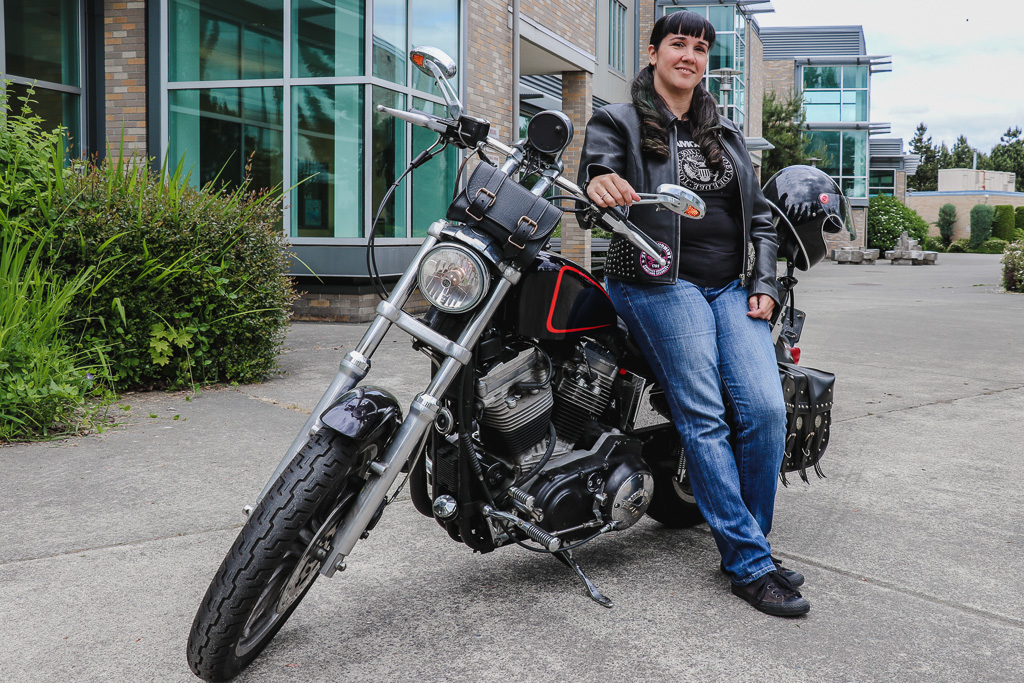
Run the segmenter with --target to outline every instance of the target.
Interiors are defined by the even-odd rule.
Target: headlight
[[[441,245],[429,251],[419,266],[418,281],[420,290],[429,303],[446,312],[459,313],[473,309],[486,293],[489,281],[487,271],[481,259],[469,250],[457,245]]]

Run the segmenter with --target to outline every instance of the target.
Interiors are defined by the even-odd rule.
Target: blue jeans
[[[785,406],[768,321],[748,317],[748,294],[738,280],[718,289],[701,287],[680,279],[672,285],[638,284],[608,279],[607,291],[664,388],[685,454],[686,464],[696,502],[710,528],[726,568],[737,584],[746,584],[774,570],[767,535],[771,529],[778,474],[784,454],[786,431]],[[729,397],[736,427],[735,440],[731,445],[723,392]]]

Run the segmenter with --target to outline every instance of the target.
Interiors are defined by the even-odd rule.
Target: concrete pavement
[[[434,522],[417,514],[408,502],[392,506],[370,539],[358,544],[345,574],[318,583],[276,639],[239,681],[417,680],[444,681],[668,680],[687,681],[1018,681],[1024,668],[1024,397],[1024,295],[1006,294],[999,285],[998,256],[942,254],[936,267],[821,265],[800,276],[796,304],[808,313],[801,363],[838,374],[832,442],[822,464],[829,478],[780,490],[772,541],[778,555],[806,574],[811,613],[804,619],[783,620],[760,614],[730,594],[707,530],[667,530],[649,520],[579,550],[579,561],[617,606],[608,611],[587,600],[573,576],[557,562],[513,547],[482,556],[450,541]],[[0,448],[0,681],[189,681],[183,648],[198,602],[242,521],[240,509],[255,497],[363,326],[295,324],[289,335],[280,377],[261,385],[207,389],[199,395],[153,393],[124,396],[119,426],[99,436]],[[385,341],[370,381],[391,388],[406,402],[425,385],[427,363],[399,332]]]

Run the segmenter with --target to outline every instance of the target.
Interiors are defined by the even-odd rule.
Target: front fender
[[[356,441],[389,441],[402,421],[402,413],[398,400],[389,392],[379,387],[363,386],[351,390],[340,397],[320,416],[320,420],[328,427],[340,434]]]

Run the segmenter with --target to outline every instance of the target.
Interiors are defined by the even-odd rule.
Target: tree
[[[907,179],[909,189],[920,191],[937,191],[938,151],[932,143],[931,136],[925,137],[928,128],[923,122],[918,124],[915,135],[910,144],[911,153],[919,155],[920,163],[914,175]]]
[[[954,230],[956,219],[956,208],[952,203],[947,203],[940,208],[936,224],[939,230],[944,246],[948,247],[951,242]]]
[[[1021,127],[1007,128],[1006,133],[1001,136],[1000,143],[993,147],[991,154],[991,159],[994,170],[1015,173],[1015,189],[1019,192],[1024,191],[1024,138],[1023,140]]]
[[[950,151],[949,166],[940,166],[940,168],[962,168],[966,169],[975,168],[975,154],[977,154],[976,169],[992,169],[991,164],[988,156],[979,150],[972,147],[968,142],[966,136],[960,134]]]
[[[776,147],[764,153],[762,161],[762,178],[767,179],[786,166],[808,163],[802,136],[803,124],[805,120],[801,95],[795,94],[788,97],[771,92],[764,94],[762,119],[763,123],[763,137]]]
[[[970,240],[969,244],[972,251],[977,250],[983,242],[991,237],[991,230],[995,212],[993,206],[980,204],[976,204],[971,210],[970,215],[971,224],[970,231]]]

